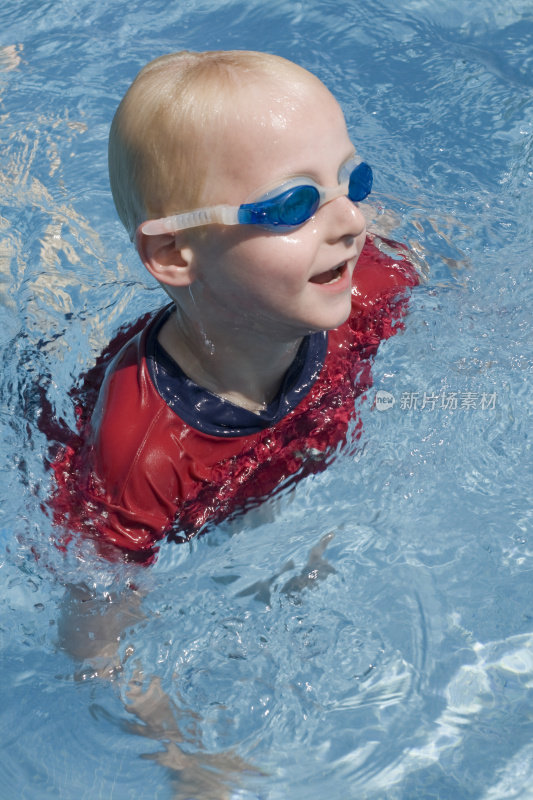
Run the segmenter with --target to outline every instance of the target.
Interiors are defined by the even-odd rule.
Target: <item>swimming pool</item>
[[[2,702],[0,708],[2,799],[224,798],[279,800],[331,797],[336,800],[519,799],[533,798],[533,636],[530,439],[532,350],[533,16],[529,2],[426,0],[287,3],[148,0],[140,6],[109,0],[104,6],[79,0],[7,2],[0,12],[0,160],[3,381],[1,411],[1,598]],[[36,386],[45,387],[60,416],[73,424],[67,390],[120,325],[163,303],[161,292],[148,282],[115,215],[107,184],[106,145],[109,122],[123,92],[140,66],[163,51],[221,47],[265,49],[292,58],[318,74],[339,98],[360,151],[375,169],[376,227],[388,226],[417,253],[429,280],[413,293],[405,331],[382,345],[374,365],[374,388],[360,404],[364,433],[358,448],[342,450],[330,468],[262,507],[186,546],[167,546],[149,570],[99,563],[88,548],[62,554],[53,546],[51,521],[41,507],[49,489]],[[119,646],[125,665],[106,681],[62,649],[65,585],[84,583],[92,590],[96,612],[131,581],[143,592],[142,615],[129,621]],[[144,690],[157,712],[144,723],[129,710]]]

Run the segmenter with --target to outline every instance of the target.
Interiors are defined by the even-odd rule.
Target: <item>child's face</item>
[[[351,277],[365,239],[365,219],[357,206],[346,197],[338,197],[320,208],[313,217],[299,227],[278,233],[252,226],[209,227],[194,243],[194,281],[191,288],[204,317],[212,324],[240,326],[251,336],[256,334],[285,342],[293,341],[310,332],[335,328],[347,319],[350,311]],[[250,199],[257,199],[257,192],[274,187],[295,176],[308,176],[325,187],[337,187],[339,169],[353,152],[341,109],[331,94],[317,81],[309,80],[302,84],[254,86],[243,92],[234,107],[225,131],[214,132],[210,140],[209,163],[202,205],[228,204],[237,206]]]

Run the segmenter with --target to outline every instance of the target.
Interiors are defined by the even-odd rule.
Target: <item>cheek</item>
[[[233,250],[234,264],[242,276],[246,276],[263,285],[268,285],[275,281],[287,284],[307,281],[310,268],[313,263],[316,250],[313,235],[307,237],[299,233],[289,234],[272,234],[254,238],[243,242]]]
[[[204,240],[201,247],[196,250],[199,264],[198,275],[199,283],[206,294],[226,303],[242,304],[253,298],[258,302],[283,302],[304,288],[308,281],[310,270],[316,256],[316,233],[312,230],[300,230],[285,234],[271,234],[252,231],[244,226],[227,227]]]

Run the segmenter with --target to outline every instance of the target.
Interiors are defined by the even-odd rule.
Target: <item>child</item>
[[[365,219],[357,203],[368,195],[372,181],[371,168],[355,154],[340,106],[321,82],[304,69],[280,57],[252,52],[175,53],[155,60],[140,72],[119,106],[111,127],[109,150],[110,181],[117,210],[145,266],[170,296],[171,304],[142,321],[129,337],[119,336],[88,375],[80,399],[80,431],[54,464],[60,489],[55,506],[58,521],[93,533],[103,549],[118,547],[131,559],[151,561],[163,536],[182,541],[237,510],[249,506],[294,479],[322,468],[347,433],[356,397],[370,386],[369,360],[381,340],[395,333],[405,300],[405,288],[417,284],[416,272],[400,252],[395,260],[381,253],[365,233]],[[92,415],[91,386],[102,383]]]

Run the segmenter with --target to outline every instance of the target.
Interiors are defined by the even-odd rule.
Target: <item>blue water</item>
[[[2,800],[153,799],[375,800],[531,800],[533,796],[533,623],[530,430],[532,389],[533,13],[529,0],[331,2],[188,0],[180,3],[7,0],[0,11],[0,256],[3,362],[1,415],[0,606],[2,681],[0,712]],[[163,294],[144,274],[115,215],[107,184],[106,143],[111,114],[135,73],[148,60],[168,50],[230,48],[264,49],[292,58],[318,74],[339,98],[359,150],[375,169],[374,218],[371,226],[410,244],[428,280],[413,293],[405,331],[382,345],[374,365],[374,388],[359,406],[365,431],[357,451],[344,449],[327,471],[187,546],[166,546],[150,570],[102,563],[87,546],[61,553],[53,546],[53,527],[42,506],[51,485],[44,465],[46,442],[38,427],[41,385],[66,423],[74,423],[67,391],[120,325],[165,302]],[[79,606],[104,626],[126,606],[135,614],[105,635],[118,644],[119,668],[75,658],[76,637],[68,627],[69,585],[85,585],[91,599]],[[387,392],[393,406],[380,412],[374,403],[376,392]]]

